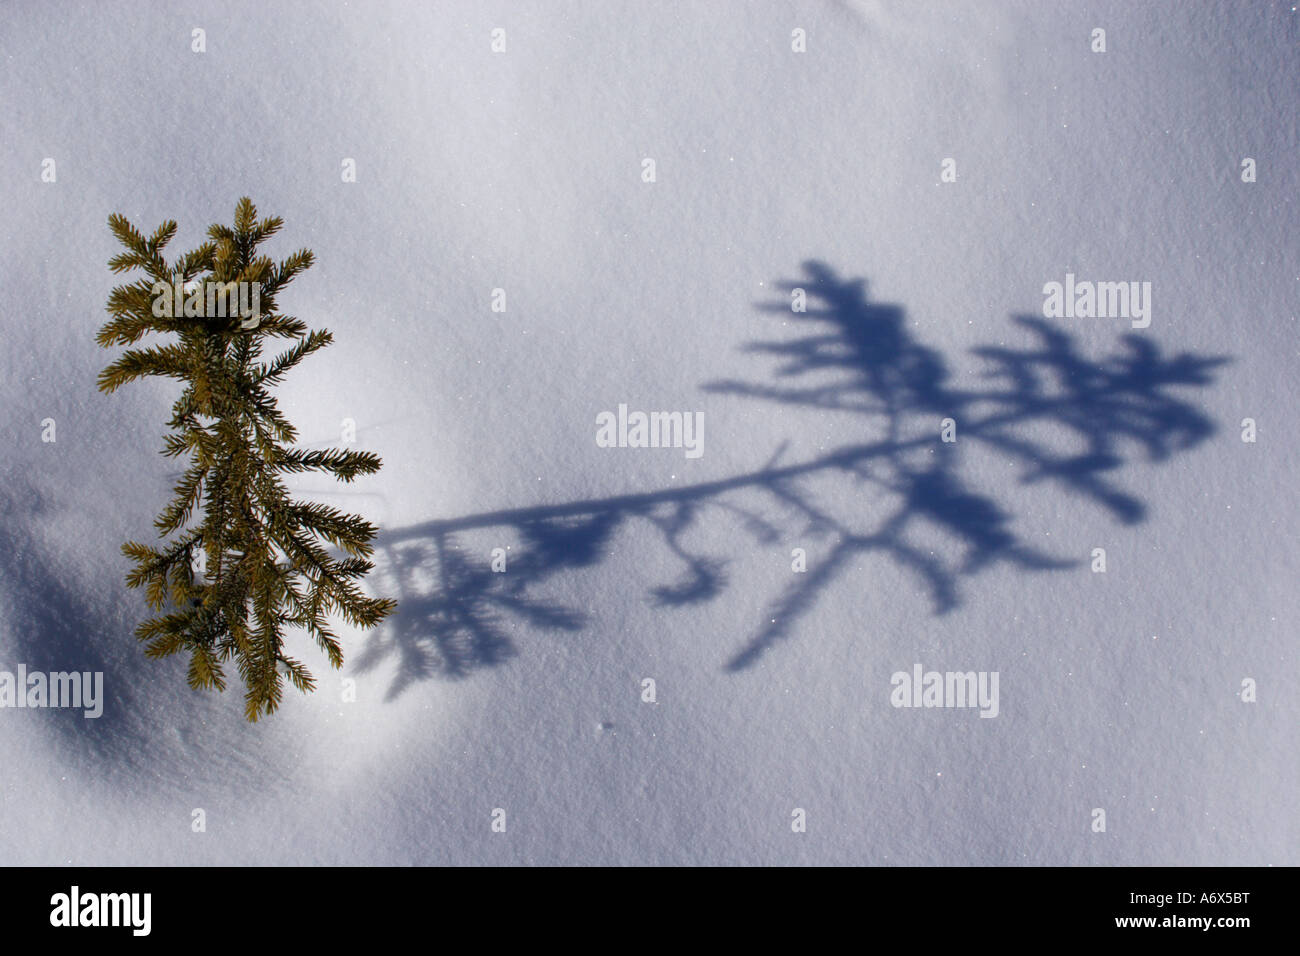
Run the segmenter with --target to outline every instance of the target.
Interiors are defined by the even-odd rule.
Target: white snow
[[[1297,17],[1289,3],[465,3],[21,4],[0,9],[3,315],[0,319],[0,669],[103,670],[108,701],[101,720],[59,710],[0,709],[0,861],[16,864],[275,863],[1300,864],[1297,549]],[[282,309],[336,335],[281,388],[282,407],[310,445],[335,445],[346,417],[385,468],[349,487],[303,478],[297,491],[362,513],[385,529],[372,590],[401,600],[396,618],[373,634],[348,631],[343,672],[295,637],[321,688],[246,726],[237,675],[225,696],[189,691],[183,660],[147,661],[131,633],[147,608],[123,583],[122,540],[148,538],[175,463],[158,455],[173,388],[148,383],[101,396],[94,377],[114,356],[93,342],[112,286],[110,212],[149,230],[177,218],[173,255],[193,246],[245,196],[286,223],[271,252],[312,248],[317,262],[279,298]],[[974,348],[1039,351],[1044,342],[1013,315],[1042,316],[1043,286],[1065,277],[1152,283],[1151,328],[1099,317],[1056,320],[1087,371],[1133,336],[1159,357],[1231,358],[1153,407],[1146,372],[1084,404],[1064,402],[1050,373],[1019,399]],[[890,675],[920,662],[927,670],[1000,672],[1000,714],[890,706]],[[618,408],[704,413],[704,451],[596,447],[596,415]],[[814,287],[802,264],[817,261],[900,315],[896,328],[841,286],[840,326],[789,312],[789,286]],[[1002,532],[1065,568],[1032,570],[1008,559],[962,574],[970,543]],[[1037,466],[1090,452],[1061,414],[1098,429],[1112,466],[1021,482]],[[911,557],[941,562],[951,610],[880,527],[903,508]],[[797,615],[781,601],[847,539],[842,560]],[[948,374],[899,381],[904,355],[886,343],[930,348]],[[907,513],[902,483],[939,462],[953,488],[925,485]],[[746,347],[821,336],[806,372],[792,355]],[[1137,510],[1129,524],[1078,485],[1094,478]],[[861,478],[825,456],[881,443]],[[898,402],[896,436],[868,406],[883,394]],[[1130,426],[1171,447],[1163,460],[1119,433]],[[1180,448],[1186,414],[1215,425]],[[486,570],[495,547],[508,548],[506,574]],[[1008,413],[998,448],[982,421]],[[956,445],[938,441],[946,416],[957,419]],[[1041,449],[1029,463],[1009,449],[1016,440]],[[1242,158],[1257,161],[1258,181],[1241,182]]]

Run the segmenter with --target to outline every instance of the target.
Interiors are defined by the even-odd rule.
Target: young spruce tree
[[[325,617],[333,611],[358,628],[374,627],[396,606],[393,600],[366,597],[358,583],[371,569],[373,524],[320,504],[290,500],[281,475],[322,470],[345,482],[380,469],[382,460],[371,452],[295,449],[296,431],[278,409],[270,390],[305,357],[331,343],[332,335],[276,311],[275,296],[314,260],[309,250],[300,250],[278,264],[256,252],[259,245],[282,228],[280,217],[256,220],[256,207],[245,197],[237,205],[234,226],[212,225],[207,242],[169,264],[160,253],[178,230],[176,221],[166,221],[147,239],[121,215],[111,215],[108,225],[126,249],[108,262],[114,273],[141,268],[146,276],[112,290],[107,307],[111,317],[97,335],[101,347],[132,346],[151,332],[174,337],[165,344],[128,349],[99,375],[98,386],[105,393],[144,376],[164,376],[185,384],[172,409],[163,455],[187,459],[188,467],[174,487],[174,498],[155,520],[162,547],[128,542],[121,549],[136,564],[126,577],[129,588],[144,587],[150,607],[159,613],[136,628],[149,657],[160,658],[182,651],[190,653],[188,680],[191,687],[225,689],[224,664],[233,658],[246,688],[245,716],[252,722],[279,706],[285,676],[304,693],[314,688],[314,679],[301,662],[286,656],[282,639],[286,627],[306,628],[336,669],[342,665],[342,650]],[[236,310],[229,283],[258,283],[261,313]],[[289,340],[287,349],[266,362],[262,350],[273,339]],[[184,289],[183,301],[170,295]]]

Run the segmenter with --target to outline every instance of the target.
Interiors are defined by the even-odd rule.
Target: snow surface
[[[4,280],[0,561],[0,668],[102,670],[109,700],[99,721],[61,710],[0,709],[0,861],[17,864],[286,863],[1300,864],[1297,633],[1297,65],[1298,15],[1291,3],[475,3],[7,3],[0,12]],[[238,684],[223,696],[189,691],[182,660],[146,661],[131,632],[147,609],[122,583],[121,541],[145,537],[171,486],[159,441],[174,387],[149,383],[103,397],[93,383],[113,354],[93,342],[111,286],[112,211],[147,229],[176,217],[172,254],[192,247],[246,195],[287,223],[271,251],[312,247],[318,262],[280,298],[284,310],[334,332],[337,343],[296,370],[279,394],[307,444],[335,445],[345,417],[386,464],[350,487],[303,479],[299,492],[362,512],[385,529],[372,589],[402,601],[395,618],[372,636],[348,631],[343,672],[297,641],[321,688],[253,727],[243,723]],[[1056,357],[1015,381],[1004,373],[1046,341],[1017,315],[1041,317],[1044,283],[1082,279],[1151,281],[1152,325],[1135,331],[1124,318],[1059,319]],[[917,663],[941,671],[998,671],[1001,713],[891,707],[890,676]],[[704,452],[596,447],[595,416],[618,407],[704,412]],[[1081,383],[1110,355],[1139,357],[1086,401],[1059,397],[1063,362]],[[826,322],[790,313],[790,285],[827,292]],[[492,547],[510,548],[504,576],[485,570]],[[937,441],[948,414],[959,423],[955,446]],[[1242,158],[1257,161],[1258,182],[1240,181]],[[1106,29],[1107,52],[1089,50],[1093,27]],[[809,572],[792,572],[792,549],[806,549]],[[357,183],[340,181],[343,158],[356,159]],[[1107,549],[1107,573],[1089,569],[1095,547]],[[191,52],[192,28],[206,29],[207,52]]]

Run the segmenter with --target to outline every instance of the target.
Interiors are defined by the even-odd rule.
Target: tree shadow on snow
[[[81,750],[102,756],[116,749],[124,718],[137,708],[136,692],[146,661],[135,647],[125,646],[133,654],[128,659],[113,640],[114,635],[131,633],[132,624],[125,606],[102,607],[80,588],[76,573],[59,565],[38,541],[31,526],[51,508],[45,495],[20,474],[9,473],[0,490],[0,602],[3,606],[5,640],[0,643],[0,668],[12,672],[19,663],[34,671],[72,671],[103,675],[102,715],[97,719],[85,719],[86,707],[42,709],[20,712],[31,721],[55,726],[66,740],[76,742]],[[119,648],[117,653],[106,653],[105,648]]]
[[[31,673],[77,672],[89,678],[102,674],[99,717],[87,717],[91,705],[0,710],[10,730],[19,735],[41,733],[59,748],[52,759],[73,781],[91,773],[100,784],[111,774],[126,780],[147,780],[155,793],[165,786],[184,786],[189,778],[210,763],[210,748],[215,738],[228,748],[253,733],[237,708],[232,711],[213,695],[180,687],[182,711],[168,708],[169,695],[177,694],[175,681],[183,681],[184,665],[178,657],[164,663],[148,659],[134,634],[144,603],[124,591],[116,572],[107,580],[89,581],[66,556],[49,547],[43,523],[58,512],[59,501],[15,468],[0,473],[0,669],[13,673],[20,664]],[[233,760],[247,773],[256,770],[256,757],[239,753]],[[159,734],[159,713],[168,713]],[[84,467],[78,461],[60,467]]]
[[[681,578],[650,589],[651,602],[666,608],[710,600],[727,587],[724,560],[690,552],[681,540],[706,508],[725,509],[763,546],[775,546],[790,532],[826,542],[804,572],[774,601],[760,625],[726,663],[731,672],[746,668],[793,631],[823,592],[861,557],[878,553],[915,573],[925,584],[939,615],[958,606],[960,579],[1002,561],[1029,572],[1072,567],[1077,561],[1038,551],[1015,535],[1007,505],[974,485],[962,455],[979,446],[1017,463],[1021,484],[1047,481],[1093,502],[1122,524],[1142,522],[1146,507],[1117,481],[1127,452],[1157,462],[1205,441],[1216,429],[1200,410],[1169,391],[1176,386],[1207,386],[1226,357],[1164,356],[1149,335],[1125,334],[1115,355],[1095,360],[1080,353],[1072,335],[1038,317],[1013,318],[1028,340],[1024,347],[988,346],[972,350],[987,366],[980,389],[954,385],[940,353],[913,340],[898,306],[868,302],[864,279],[841,279],[825,263],[805,262],[803,279],[778,283],[788,298],[757,306],[806,330],[799,338],[749,343],[745,350],[776,362],[770,382],[719,381],[704,385],[706,391],[855,416],[870,438],[800,462],[782,463],[783,444],[762,469],[692,486],[435,520],[379,534],[377,561],[400,605],[392,618],[368,643],[357,664],[363,672],[394,656],[399,661],[390,699],[413,682],[436,675],[458,677],[508,658],[514,652],[507,633],[513,617],[536,626],[572,631],[584,627],[585,614],[538,596],[546,578],[599,563],[615,530],[626,521],[646,520],[683,564]],[[866,530],[834,517],[807,486],[810,478],[837,473],[870,487],[885,504]],[[458,543],[469,533],[485,529],[510,530],[519,544],[506,574],[492,573],[487,556],[474,557]],[[782,527],[735,502],[741,493],[764,495],[793,521]],[[956,559],[940,557],[914,539],[936,530],[962,547]],[[793,312],[789,292],[805,290],[807,311]],[[958,441],[941,441],[941,422],[951,418]]]

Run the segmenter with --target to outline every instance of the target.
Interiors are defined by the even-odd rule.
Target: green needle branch
[[[107,393],[146,375],[173,378],[185,386],[173,407],[162,454],[189,460],[171,500],[155,521],[160,547],[128,541],[121,549],[135,564],[125,580],[129,588],[143,588],[154,616],[136,628],[149,657],[160,658],[186,650],[190,656],[188,683],[195,688],[226,689],[225,665],[233,660],[246,689],[244,714],[252,722],[278,708],[285,678],[304,693],[313,690],[316,681],[302,663],[287,656],[282,643],[286,626],[306,629],[335,669],[343,664],[342,648],[325,620],[333,612],[357,628],[373,628],[397,606],[393,600],[367,597],[358,584],[370,570],[376,526],[321,504],[292,501],[281,477],[286,474],[325,472],[344,482],[379,471],[382,460],[368,451],[295,449],[296,431],[279,410],[270,389],[307,356],[331,343],[332,336],[275,311],[275,295],[314,260],[305,249],[278,263],[256,253],[259,244],[281,230],[280,217],[257,220],[254,204],[245,197],[237,205],[234,226],[212,225],[206,242],[169,265],[161,252],[177,231],[176,221],[164,222],[148,239],[121,215],[111,215],[108,226],[126,249],[108,262],[114,273],[143,269],[146,278],[112,289],[107,306],[110,317],[97,336],[101,347],[133,346],[151,332],[175,337],[169,344],[127,349],[99,375],[98,387]],[[272,338],[293,340],[285,352],[263,362],[262,347]],[[253,288],[251,309],[243,291]]]

